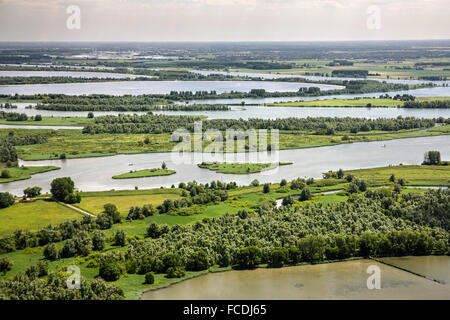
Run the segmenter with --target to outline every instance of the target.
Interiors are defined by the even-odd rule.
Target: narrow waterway
[[[241,185],[249,185],[255,178],[262,182],[279,182],[282,178],[291,179],[298,177],[308,177],[321,178],[323,172],[341,168],[345,170],[403,164],[420,164],[423,160],[423,154],[430,150],[439,150],[443,159],[450,159],[450,135],[371,142],[365,142],[316,148],[285,150],[269,153],[208,154],[192,153],[156,153],[112,156],[106,157],[57,160],[33,161],[20,161],[18,165],[33,166],[53,165],[61,167],[60,170],[34,175],[31,179],[0,184],[0,191],[7,191],[20,196],[25,188],[31,186],[40,186],[45,193],[49,191],[50,183],[54,178],[68,176],[74,180],[76,187],[83,191],[92,191],[117,189],[134,189],[137,185],[138,189],[158,188],[162,186],[169,187],[173,184],[195,180],[204,183],[214,180],[234,181]],[[199,168],[197,164],[203,161],[217,161],[221,162],[226,161],[231,162],[293,162],[292,165],[282,166],[275,169],[247,175],[223,174],[206,169]],[[162,162],[166,162],[168,168],[176,170],[176,174],[166,176],[118,180],[111,177],[128,171],[160,167]]]

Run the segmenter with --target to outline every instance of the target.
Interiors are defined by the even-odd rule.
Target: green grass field
[[[4,236],[10,234],[16,230],[19,229],[30,231],[36,231],[50,224],[58,224],[70,219],[82,218],[81,214],[57,203],[43,200],[37,200],[32,202],[17,203],[7,208],[0,209],[0,236]]]
[[[24,160],[36,160],[59,159],[61,154],[65,154],[66,158],[78,158],[108,156],[112,155],[160,152],[171,152],[177,143],[171,142],[171,134],[98,134],[94,135],[82,134],[80,130],[60,130],[54,131],[38,129],[0,129],[0,137],[6,135],[12,130],[18,137],[30,134],[44,134],[49,136],[46,143],[16,147],[20,158]],[[387,140],[449,134],[450,124],[423,131],[419,130],[411,131],[404,130],[395,132],[372,132],[353,134],[346,132],[339,132],[334,135],[317,135],[312,132],[293,132],[281,131],[279,135],[279,149],[296,149],[335,145],[344,143]],[[145,145],[144,140],[150,138],[150,143]],[[226,143],[223,144],[226,152]],[[205,141],[204,148],[208,145]]]
[[[59,167],[53,166],[33,166],[29,167],[18,167],[2,168],[0,171],[4,171],[5,170],[9,171],[11,178],[1,178],[0,176],[0,183],[12,182],[13,181],[23,180],[31,178],[31,175],[37,174],[60,169]]]
[[[373,107],[402,107],[404,103],[403,101],[395,100],[391,99],[369,98],[358,98],[354,99],[328,99],[324,100],[302,101],[287,102],[271,104],[266,104],[269,106],[297,107],[367,107],[369,103]],[[428,97],[426,98],[417,98],[417,101],[434,100],[446,100],[450,99],[450,97],[441,97],[433,98]]]
[[[279,164],[273,163],[229,163],[209,162],[205,162],[197,165],[198,167],[208,169],[214,171],[218,173],[231,174],[248,174],[255,173],[276,168],[279,165],[289,165],[293,163],[277,163]]]
[[[45,126],[77,126],[82,127],[94,122],[94,119],[89,119],[86,117],[42,117],[42,121],[34,121],[34,119],[29,119],[26,121],[8,121],[5,119],[0,119],[0,124],[5,125],[22,125]]]
[[[432,166],[410,165],[403,165],[399,166],[394,166],[375,168],[346,171],[345,174],[352,174],[358,177],[377,184],[390,184],[389,179],[393,173],[397,179],[401,178],[405,179],[407,185],[416,186],[450,186],[450,166]]]
[[[177,194],[169,193],[161,194],[135,195],[112,196],[82,197],[82,202],[75,205],[82,209],[94,214],[98,214],[102,212],[104,205],[110,203],[115,204],[120,212],[125,216],[128,214],[129,209],[133,206],[142,206],[146,204],[151,204],[155,206],[162,204],[164,200],[169,199],[175,200],[181,197]]]
[[[148,226],[150,222],[169,225],[182,224],[191,224],[206,218],[219,217],[226,213],[234,214],[243,209],[247,210],[251,214],[255,214],[257,208],[264,203],[271,202],[289,195],[298,195],[301,190],[290,190],[289,185],[280,189],[280,184],[271,184],[270,193],[263,193],[263,186],[241,187],[229,191],[229,197],[226,201],[205,206],[202,213],[189,216],[180,216],[163,214],[148,217],[142,220],[128,221],[117,224],[105,232],[110,239],[118,229],[124,230],[128,237],[144,238]],[[110,202],[115,203],[122,213],[126,213],[131,206],[157,202],[170,197],[179,197],[180,189],[125,190],[82,193],[82,202],[79,207],[88,206],[90,211],[101,211],[103,204]],[[348,171],[345,172],[382,184],[394,173],[398,177],[402,177],[413,182],[428,179],[430,183],[437,185],[449,178],[450,166],[397,166]],[[70,215],[81,217],[79,213],[51,202],[39,201],[35,203],[18,204],[8,209],[0,210],[0,226],[4,227],[4,222],[9,221],[10,230],[17,229],[19,220],[28,224],[30,220],[23,217],[30,212],[39,217],[39,209],[46,213],[41,216],[48,216],[47,210],[56,214],[48,219],[54,223],[68,219]],[[124,291],[127,299],[138,299],[144,290],[159,288],[209,271],[200,272],[188,272],[184,278],[176,279],[166,279],[163,274],[155,274],[155,285],[144,285],[144,275],[131,274],[122,276],[118,281],[112,283],[120,286]],[[319,192],[345,189],[349,183],[331,179],[329,180],[318,180],[309,187],[314,194],[312,200],[303,202],[295,201],[294,206],[302,206],[314,203],[325,205],[346,201],[348,196],[339,194],[316,194]],[[0,278],[10,277],[19,271],[23,271],[31,264],[36,264],[42,257],[42,248],[30,248],[1,255],[11,258],[14,262],[13,269]],[[67,266],[75,264],[79,266],[84,277],[91,280],[98,275],[98,267],[88,267],[89,258],[78,257],[51,261],[48,268],[52,271],[65,271]],[[106,251],[124,251],[127,247],[115,247],[108,243]],[[424,193],[425,189],[405,189],[401,191],[407,193],[413,192]],[[46,224],[40,218],[35,224],[36,229]],[[14,218],[6,220],[4,212],[9,212]],[[61,217],[55,213],[63,211],[69,213]],[[60,249],[64,242],[56,244]],[[43,206],[53,206],[48,210]],[[214,267],[211,271],[221,271]]]
[[[444,69],[449,67],[441,66],[436,67],[427,66],[422,69],[415,68],[414,64],[420,62],[439,62],[443,61],[448,62],[448,58],[419,58],[415,59],[407,59],[399,61],[387,60],[374,60],[368,61],[365,59],[349,59],[355,64],[352,66],[326,66],[333,60],[325,59],[299,59],[291,61],[283,61],[297,64],[293,69],[279,69],[259,70],[240,68],[231,68],[230,71],[237,71],[253,73],[291,74],[300,75],[314,74],[317,73],[330,76],[333,70],[350,69],[359,69],[368,70],[370,74],[374,74],[368,78],[391,79],[417,79],[424,76],[437,76],[450,78],[450,71]]]
[[[152,169],[147,169],[135,171],[130,171],[130,172],[118,175],[111,177],[114,179],[125,179],[140,178],[147,177],[162,176],[175,174],[176,172],[175,170],[163,169],[154,168]]]

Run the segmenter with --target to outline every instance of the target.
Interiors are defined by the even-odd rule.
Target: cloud
[[[420,38],[450,38],[450,20],[447,16],[450,11],[450,1],[446,0],[0,0],[0,40],[127,40],[151,41],[168,40],[330,40],[378,38],[383,39]],[[67,18],[66,9],[70,5],[80,5],[82,17],[82,29],[72,33],[64,27]],[[369,5],[377,5],[381,7],[382,20],[382,28],[375,32],[369,32],[366,27],[367,14],[366,10]]]

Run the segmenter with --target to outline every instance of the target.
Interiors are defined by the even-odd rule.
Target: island
[[[218,173],[231,174],[247,174],[258,173],[262,171],[273,169],[279,166],[290,165],[294,163],[290,162],[268,163],[231,163],[209,162],[203,162],[200,164],[198,164],[198,167],[208,169],[214,171]]]
[[[154,168],[150,169],[146,169],[134,171],[131,170],[130,172],[118,175],[111,177],[114,179],[127,179],[140,178],[158,176],[171,175],[176,173],[176,171],[175,170],[165,169]]]

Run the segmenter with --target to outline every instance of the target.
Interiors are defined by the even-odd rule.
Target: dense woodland
[[[431,100],[429,101],[408,101],[404,103],[403,107],[406,108],[450,108],[450,100]]]
[[[34,246],[45,246],[43,253],[44,261],[66,258],[80,255],[86,257],[90,268],[99,268],[100,279],[84,283],[88,291],[70,294],[65,289],[65,280],[52,273],[46,281],[41,277],[46,274],[44,262],[28,268],[25,273],[18,273],[13,279],[0,281],[1,298],[6,299],[25,297],[29,299],[68,298],[90,299],[95,298],[116,299],[121,297],[120,289],[106,285],[101,279],[113,282],[125,274],[165,273],[167,277],[182,277],[186,271],[207,270],[211,265],[230,266],[237,268],[252,268],[264,263],[271,267],[278,267],[306,262],[320,262],[326,260],[337,260],[355,257],[449,254],[450,228],[450,192],[441,190],[431,190],[424,194],[401,194],[386,188],[356,194],[347,202],[327,205],[315,204],[300,206],[287,203],[278,210],[268,205],[260,206],[255,213],[226,214],[219,218],[208,218],[190,225],[175,225],[171,227],[152,223],[147,227],[146,240],[126,239],[126,235],[120,228],[115,234],[113,240],[116,246],[123,247],[129,243],[127,249],[101,252],[105,247],[106,237],[102,231],[121,221],[120,215],[114,205],[105,205],[105,211],[97,219],[85,216],[82,221],[68,221],[56,227],[48,227],[34,234],[17,231],[12,237],[0,240],[3,252]],[[2,263],[6,268],[14,262],[4,257]],[[64,246],[58,250],[54,243],[65,239]],[[184,188],[194,190],[195,184]],[[105,291],[96,291],[99,286]],[[101,254],[92,254],[95,250]]]
[[[228,129],[276,129],[286,131],[302,131],[317,130],[319,134],[334,134],[334,132],[368,132],[373,130],[394,131],[406,129],[429,128],[435,125],[436,122],[446,120],[422,119],[409,117],[405,118],[401,117],[390,119],[381,118],[377,119],[343,118],[322,117],[312,118],[302,118],[266,119],[250,119],[246,120],[240,119],[220,119],[204,120],[202,123],[203,130],[212,129],[224,131]],[[104,133],[159,133],[166,132],[171,133],[180,128],[184,128],[190,131],[194,130],[194,122],[200,119],[197,117],[158,115],[149,114],[145,115],[122,115],[116,116],[108,115],[95,118],[95,124],[86,126],[83,130],[83,133],[95,134]]]

